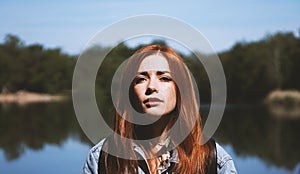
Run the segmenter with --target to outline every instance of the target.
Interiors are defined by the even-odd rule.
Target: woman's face
[[[165,57],[158,55],[151,55],[145,58],[141,63],[138,69],[138,72],[135,79],[133,87],[143,111],[143,112],[151,115],[160,116],[164,115],[173,111],[176,105],[176,87],[174,82],[171,76],[169,65]]]

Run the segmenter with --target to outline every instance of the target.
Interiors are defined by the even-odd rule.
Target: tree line
[[[45,49],[42,45],[38,44],[26,45],[17,36],[11,35],[7,35],[3,44],[0,45],[0,89],[4,92],[15,92],[19,90],[24,90],[36,92],[47,93],[59,93],[71,89],[72,75],[74,67],[76,61],[75,57],[62,53],[61,48],[49,49]]]
[[[218,53],[223,66],[226,78],[228,102],[244,102],[244,103],[261,101],[268,93],[276,89],[291,89],[300,90],[300,83],[298,76],[300,73],[300,38],[295,36],[292,32],[280,32],[266,36],[259,41],[251,42],[238,42],[229,50]],[[46,93],[60,93],[72,89],[72,77],[74,69],[78,56],[72,56],[62,52],[60,48],[48,49],[39,44],[25,45],[23,41],[16,36],[10,34],[5,37],[4,41],[0,46],[0,89],[4,92],[15,92],[19,90],[25,90]],[[110,51],[101,65],[99,69],[96,84],[96,95],[100,97],[99,101],[105,103],[110,100],[110,91],[111,79],[119,65],[126,59],[136,50],[143,45],[132,48],[122,43]],[[201,100],[205,102],[210,102],[210,86],[208,78],[204,68],[199,60],[195,58],[196,54],[182,55],[183,56],[198,85]],[[92,55],[96,56],[103,51],[110,48],[96,46],[85,51],[82,55]],[[152,42],[163,45],[168,44],[161,40]]]

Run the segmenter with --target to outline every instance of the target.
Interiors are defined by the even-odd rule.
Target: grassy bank
[[[25,105],[30,103],[47,102],[61,101],[66,99],[67,97],[63,95],[51,95],[47,94],[30,92],[22,90],[21,90],[14,93],[1,93],[0,96],[0,103],[16,103],[21,105]]]
[[[292,90],[276,90],[272,92],[265,98],[264,102],[267,106],[270,112],[274,115],[281,118],[300,118],[300,91]]]

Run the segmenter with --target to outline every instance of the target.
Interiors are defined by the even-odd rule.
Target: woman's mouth
[[[143,102],[146,106],[146,107],[150,108],[148,107],[153,107],[158,105],[164,101],[158,98],[149,98],[143,101]]]

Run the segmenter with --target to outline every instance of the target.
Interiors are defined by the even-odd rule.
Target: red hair
[[[175,128],[177,132],[175,134],[182,134],[183,137],[187,130],[191,130],[183,141],[179,140],[176,136],[171,136],[171,141],[175,144],[179,157],[179,164],[177,164],[174,170],[175,173],[204,173],[206,167],[210,161],[207,160],[211,150],[208,145],[200,145],[202,132],[201,127],[201,119],[195,93],[191,76],[189,70],[181,57],[172,49],[166,46],[162,47],[158,45],[150,45],[142,48],[135,52],[129,59],[126,66],[121,83],[122,88],[127,86],[132,87],[130,80],[136,74],[140,64],[144,58],[154,54],[160,54],[167,59],[172,76],[175,80],[177,88],[177,108],[176,110],[179,122]],[[127,120],[129,118],[133,118],[133,112],[129,102],[128,101],[128,89],[121,89],[115,119],[114,131],[121,136],[132,140],[134,139],[138,139],[136,132],[134,131],[135,125]],[[105,154],[105,165],[106,173],[137,173],[138,164],[136,160],[128,160]],[[135,156],[134,151],[133,143],[128,143],[114,137],[112,144],[114,144],[119,151],[128,153],[130,155]],[[151,165],[151,158],[149,161],[151,172],[156,173],[157,169],[155,165]],[[166,126],[170,128],[173,126],[175,121],[170,121]],[[149,152],[145,152],[146,156]]]

